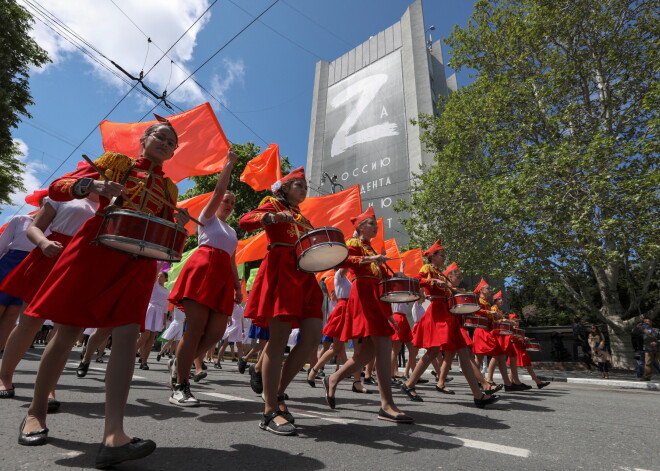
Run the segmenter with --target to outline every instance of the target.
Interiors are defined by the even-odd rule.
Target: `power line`
[[[353,46],[330,30],[325,27],[298,9],[284,0],[281,2],[291,9],[295,11],[299,14],[318,27],[322,29],[340,41],[345,45],[353,49]]]

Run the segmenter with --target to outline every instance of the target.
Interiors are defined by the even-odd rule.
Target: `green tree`
[[[21,176],[24,165],[17,157],[20,153],[11,136],[11,129],[17,126],[22,117],[30,117],[27,107],[33,104],[29,88],[29,70],[31,66],[39,67],[50,61],[45,50],[41,48],[28,35],[33,20],[30,14],[13,0],[0,0],[0,16],[3,20],[0,30],[0,86],[0,203],[10,203],[10,194],[24,189]]]
[[[446,42],[453,48],[451,63],[455,69],[476,69],[476,80],[441,103],[441,116],[421,116],[418,123],[424,128],[423,143],[435,156],[435,164],[417,176],[411,201],[398,207],[410,213],[406,225],[413,241],[423,246],[441,234],[452,258],[474,273],[486,273],[499,278],[511,277],[519,284],[540,283],[549,286],[548,294],[570,300],[572,314],[581,312],[610,327],[614,364],[631,366],[630,328],[643,314],[655,317],[660,309],[657,294],[659,243],[658,107],[660,95],[659,76],[657,2],[648,0],[480,0],[466,28],[455,27]]]

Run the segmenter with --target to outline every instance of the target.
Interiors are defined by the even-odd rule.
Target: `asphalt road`
[[[394,393],[400,407],[416,419],[415,425],[397,425],[377,420],[378,396],[351,393],[349,380],[338,388],[336,411],[326,406],[320,381],[315,389],[309,388],[302,373],[290,387],[288,406],[296,418],[299,437],[278,437],[257,428],[263,401],[249,389],[249,374],[239,375],[235,363],[225,361],[221,371],[209,367],[207,379],[191,388],[202,404],[201,408],[185,409],[169,404],[166,382],[166,359],[157,364],[152,356],[149,371],[136,370],[127,408],[126,429],[130,435],[153,439],[159,447],[149,458],[122,464],[117,470],[306,470],[329,469],[374,470],[607,470],[660,470],[660,391],[614,389],[598,386],[554,383],[546,389],[515,393],[502,393],[502,401],[485,410],[475,409],[466,382],[456,371],[450,387],[456,391],[456,396],[438,394],[431,383],[417,387],[426,402],[410,403],[401,392]],[[75,378],[79,350],[75,350],[58,386],[58,398],[63,402],[60,412],[49,416],[50,442],[47,446],[27,448],[17,445],[18,426],[26,410],[41,349],[37,348],[20,364],[15,378],[16,398],[0,401],[0,470],[92,469],[103,425],[104,364],[93,363],[87,378]]]

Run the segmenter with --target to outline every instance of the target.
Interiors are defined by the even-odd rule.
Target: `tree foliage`
[[[441,234],[451,256],[472,273],[486,273],[499,278],[511,277],[522,286],[537,282],[547,286],[546,295],[570,300],[571,310],[607,323],[619,340],[612,345],[621,351],[623,335],[641,314],[655,316],[660,308],[657,296],[659,243],[658,102],[660,97],[657,2],[635,0],[479,0],[466,28],[455,27],[446,42],[453,48],[451,63],[455,69],[467,68],[477,70],[475,81],[441,102],[441,116],[421,116],[418,123],[424,128],[423,143],[435,156],[435,163],[417,177],[411,201],[399,206],[411,215],[405,224],[414,242],[424,246]]]
[[[12,139],[11,130],[17,126],[22,117],[30,117],[27,107],[33,104],[29,88],[29,70],[31,66],[39,67],[49,62],[46,51],[41,48],[28,35],[32,22],[32,16],[13,0],[0,0],[0,17],[2,17],[2,26],[0,30],[0,97],[0,203],[10,203],[10,195],[16,191],[23,190],[21,175],[24,164],[17,158],[19,151]]]

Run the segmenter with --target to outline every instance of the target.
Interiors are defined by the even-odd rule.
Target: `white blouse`
[[[224,251],[231,256],[235,253],[238,243],[236,232],[231,226],[214,215],[209,218],[205,218],[201,214],[199,218],[205,227],[198,226],[198,245],[207,245]]]

